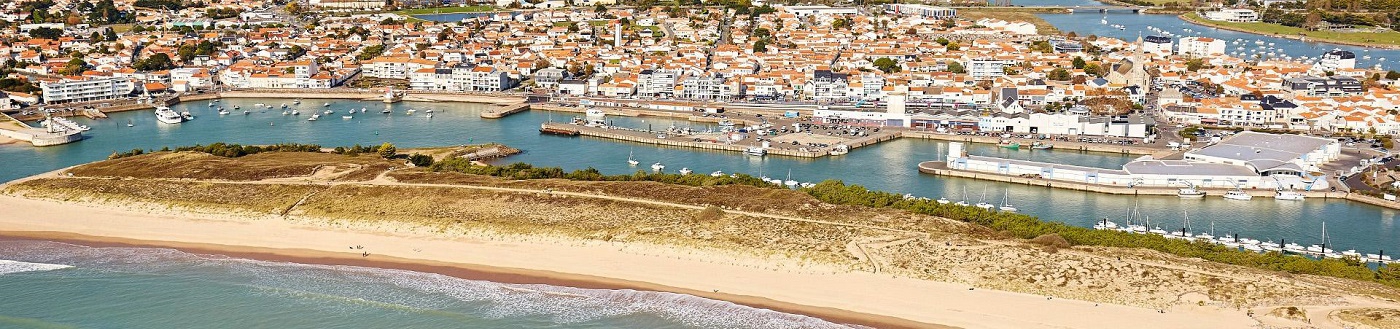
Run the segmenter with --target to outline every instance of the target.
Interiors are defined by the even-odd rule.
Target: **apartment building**
[[[44,101],[49,104],[90,101],[116,98],[132,94],[135,89],[135,85],[129,78],[103,77],[98,77],[79,80],[66,79],[56,82],[41,82]]]
[[[680,72],[673,70],[656,69],[658,70],[642,70],[638,76],[637,92],[638,96],[651,97],[656,97],[673,96],[675,92],[675,88]]]
[[[431,68],[436,67],[438,63],[434,61],[421,59],[414,59],[407,57],[381,57],[367,61],[363,66],[363,74],[367,77],[386,79],[407,79],[409,74],[425,68]]]
[[[500,91],[508,89],[513,86],[507,72],[487,66],[477,66],[465,65],[448,68],[422,68],[409,74],[410,88],[416,90],[443,91]]]

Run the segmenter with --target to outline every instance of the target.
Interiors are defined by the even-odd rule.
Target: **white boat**
[[[366,112],[367,110],[367,108],[362,107],[360,111],[362,113]]]
[[[766,149],[765,149],[761,147],[750,147],[746,149],[744,153],[748,155],[755,156],[762,156],[766,155]]]
[[[156,108],[155,113],[157,120],[163,123],[172,124],[178,124],[183,122],[184,118],[177,113],[172,110],[169,107],[161,106]]]
[[[343,114],[342,119],[351,119],[354,117],[350,115],[344,115]]]
[[[284,103],[282,103],[280,107],[284,109],[285,109],[289,107],[288,104]]]
[[[651,168],[654,172],[655,171],[659,172],[665,168],[665,167],[662,163],[658,162],[652,165]]]
[[[1119,226],[1114,222],[1108,220],[1108,218],[1104,218],[1093,226],[1094,229],[1099,230],[1118,230]]]
[[[292,110],[290,114],[295,116],[300,114],[301,113],[297,110]]]
[[[191,112],[187,110],[185,111],[180,112],[180,116],[186,121],[192,120],[194,117]]]
[[[1275,193],[1274,199],[1279,200],[1297,201],[1301,201],[1305,199],[1305,196],[1301,193],[1295,191],[1285,190],[1280,190]]]
[[[406,114],[411,115],[415,113],[417,111],[414,109],[408,109],[406,112]]]
[[[285,116],[290,114],[290,111],[284,110],[281,114]]]
[[[1183,198],[1203,198],[1206,194],[1205,192],[1198,189],[1193,185],[1188,183],[1187,187],[1179,189],[1177,193],[1178,197]]]
[[[935,201],[938,203],[941,204],[947,204],[951,203],[951,201],[945,197],[941,197]]]
[[[799,183],[796,181],[791,179],[791,170],[789,169],[787,180],[783,181],[783,184],[789,187],[789,188],[797,186]]]
[[[1248,201],[1252,199],[1252,196],[1239,189],[1228,191],[1223,195],[1224,198],[1229,200]]]
[[[326,103],[322,106],[327,107],[331,106],[330,105],[330,103]]]
[[[831,155],[836,156],[848,154],[849,150],[849,147],[843,144],[838,144],[828,153]]]
[[[427,118],[432,118],[433,116],[433,114],[431,113],[429,113],[424,116]]]
[[[316,121],[319,119],[320,115],[318,114],[314,114],[310,116],[307,121]]]
[[[333,114],[335,112],[332,110],[325,110],[323,113],[327,115]]]
[[[720,177],[724,176],[724,173],[721,171],[716,171],[711,173],[711,177]]]
[[[976,207],[988,210],[995,208],[995,206],[991,204],[985,202],[985,195],[986,189],[984,186],[984,191],[982,194],[981,199],[979,203],[975,204]]]
[[[383,110],[380,112],[384,114],[389,114],[393,112],[389,109],[387,108]]]
[[[1004,191],[1004,195],[1003,204],[997,208],[1002,211],[1015,212],[1019,210],[1013,206],[1009,202],[1009,191]]]
[[[134,127],[134,122],[131,120],[129,120],[127,124],[127,127]]]
[[[633,155],[631,151],[629,151],[629,156],[627,160],[627,163],[631,166],[635,166],[639,164],[639,162],[633,158]]]
[[[425,110],[425,113],[434,113],[434,110],[432,109],[429,109]]]
[[[688,175],[692,173],[693,171],[688,168],[684,167],[678,171],[682,175]]]
[[[226,115],[230,114],[230,112],[226,110],[222,109],[218,109],[220,110],[217,112],[219,115]]]
[[[255,103],[254,106],[257,107],[265,107],[267,106],[263,103]]]
[[[293,102],[294,105],[299,105],[301,102],[301,100],[299,99],[295,100]]]

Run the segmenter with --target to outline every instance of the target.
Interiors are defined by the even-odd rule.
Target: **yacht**
[[[693,171],[688,168],[684,167],[678,171],[682,175],[688,175],[692,173]]]
[[[1243,191],[1239,189],[1235,189],[1227,192],[1223,196],[1224,198],[1230,200],[1248,201],[1252,199],[1252,196]]]
[[[1301,201],[1305,199],[1304,195],[1299,192],[1287,190],[1280,190],[1275,193],[1274,199],[1278,200]]]
[[[1108,218],[1104,218],[1099,222],[1094,225],[1093,228],[1099,230],[1118,230],[1119,226],[1114,222],[1108,220]]]
[[[172,124],[178,124],[183,122],[184,118],[177,113],[172,110],[169,107],[161,106],[156,108],[155,113],[157,120],[163,123]]]
[[[656,163],[654,163],[651,167],[653,170],[658,172],[664,169],[665,167],[662,163],[658,162]]]
[[[997,208],[1002,211],[1015,212],[1019,210],[1013,206],[1009,202],[1009,191],[1004,191],[1004,195],[1003,204]]]

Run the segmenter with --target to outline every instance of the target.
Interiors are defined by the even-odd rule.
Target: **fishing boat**
[[[684,167],[678,171],[682,175],[688,175],[692,173],[693,171],[686,167]]]
[[[1276,191],[1274,198],[1276,200],[1297,201],[1301,201],[1305,199],[1305,197],[1302,193],[1294,191],[1281,189]]]
[[[1206,194],[1205,192],[1198,189],[1193,185],[1188,183],[1187,187],[1179,189],[1177,193],[1179,198],[1203,198]]]
[[[1248,201],[1252,199],[1252,196],[1240,189],[1236,188],[1236,189],[1228,191],[1223,195],[1224,198],[1229,200]]]
[[[1004,191],[1004,197],[1002,205],[997,208],[1002,211],[1015,212],[1019,210],[1013,206],[1009,202],[1009,191]]]
[[[627,160],[627,163],[631,166],[635,166],[639,164],[639,162],[633,158],[633,156],[632,151],[629,151],[629,156]]]
[[[665,167],[662,163],[658,162],[655,162],[651,167],[652,170],[659,172],[665,168]]]
[[[1032,145],[1032,149],[1037,150],[1048,150],[1053,149],[1054,145],[1049,143],[1035,142]]]
[[[155,113],[157,120],[163,123],[170,124],[178,124],[183,122],[184,118],[180,115],[169,108],[170,107],[161,106],[156,108]]]
[[[721,171],[716,171],[711,173],[711,177],[723,177],[724,175],[725,174]]]
[[[1001,140],[997,145],[997,146],[1008,149],[1015,150],[1019,149],[1020,148],[1020,144],[1021,143],[1012,141],[1006,140]]]

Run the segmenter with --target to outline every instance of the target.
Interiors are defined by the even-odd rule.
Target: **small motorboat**
[[[1301,193],[1295,191],[1285,190],[1280,190],[1275,193],[1274,199],[1278,200],[1295,201],[1301,201],[1305,199],[1305,196]]]
[[[662,163],[658,162],[656,163],[654,163],[651,167],[653,170],[658,172],[664,169],[665,167]]]
[[[343,114],[342,119],[347,119],[345,120],[351,119],[354,117],[350,115],[344,115]]]
[[[679,170],[679,173],[682,175],[688,175],[692,173],[693,171],[688,168],[683,167],[683,168]]]
[[[711,173],[711,177],[720,177],[724,176],[724,173],[721,171],[716,171]]]
[[[1223,196],[1224,198],[1229,200],[1248,201],[1252,199],[1252,196],[1245,192],[1239,189],[1235,189],[1227,192]]]

